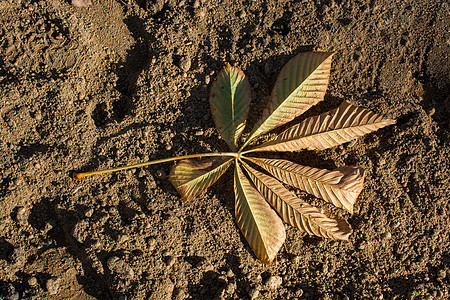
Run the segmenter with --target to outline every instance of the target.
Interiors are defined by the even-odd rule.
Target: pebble
[[[226,274],[227,277],[234,277],[234,274],[232,270],[230,269],[229,269]]]
[[[175,256],[171,256],[173,257],[170,257],[167,261],[166,265],[169,267],[171,267],[176,263],[177,259]]]
[[[80,243],[84,243],[90,236],[88,229],[90,226],[88,221],[86,220],[80,220],[74,227],[73,233],[72,236]]]
[[[250,299],[254,300],[255,299],[259,298],[260,294],[260,291],[257,289],[252,289],[251,291],[250,289],[249,295]]]
[[[124,243],[129,240],[129,236],[124,234],[120,234],[122,235],[119,235],[117,242],[120,244]]]
[[[85,216],[88,218],[92,217],[93,213],[94,213],[94,209],[92,208],[88,209],[85,213]]]
[[[185,57],[180,60],[179,65],[180,69],[185,72],[189,71],[189,70],[191,67],[191,59],[189,57]]]
[[[18,268],[22,268],[26,263],[26,258],[24,250],[21,248],[15,248],[11,254],[9,255],[10,261],[11,259],[12,264]]]
[[[128,279],[132,279],[134,276],[134,272],[132,268],[123,260],[115,256],[113,256],[107,260],[107,265],[109,269],[112,272],[117,274],[122,277],[126,277]]]
[[[146,174],[145,170],[141,169],[138,175],[139,178],[141,178],[145,176]]]
[[[32,276],[33,277],[28,278],[28,284],[32,287],[36,286],[38,282],[37,281],[36,277]]]
[[[53,278],[48,279],[46,283],[46,288],[50,295],[54,295],[57,294],[60,286],[60,283],[61,279],[56,277],[51,277]]]
[[[42,113],[39,111],[37,111],[34,116],[35,120],[37,121],[41,121],[42,119]]]
[[[272,276],[267,280],[266,285],[269,289],[273,289],[274,290],[279,288],[282,284],[282,278],[279,276]]]
[[[208,76],[205,76],[205,84],[209,84],[210,82],[210,76],[206,75]]]
[[[22,207],[20,207],[17,211],[16,217],[16,221],[20,224],[22,224],[24,225],[28,223],[28,212],[26,208]]]
[[[389,232],[385,232],[382,237],[384,239],[391,239],[392,238],[392,234]]]

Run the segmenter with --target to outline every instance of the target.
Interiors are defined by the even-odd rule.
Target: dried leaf
[[[237,223],[241,231],[258,259],[265,263],[271,263],[283,244],[286,236],[284,226],[281,220],[261,195],[251,184],[242,171],[237,162],[236,165],[234,178],[236,199],[235,206],[235,214]]]
[[[299,54],[290,60],[281,70],[272,92],[271,99],[261,118],[256,124],[244,145],[245,146],[253,139],[267,132],[292,120],[302,114],[312,106],[323,100],[328,85],[331,67],[332,53],[326,52],[307,52]]]
[[[350,225],[344,219],[337,217],[330,217],[321,212],[318,208],[312,206],[300,199],[294,194],[287,189],[278,181],[272,177],[256,170],[245,163],[242,164],[248,172],[250,177],[257,189],[277,212],[284,221],[289,224],[303,230],[309,234],[332,239],[347,240],[352,232]]]
[[[250,94],[250,85],[244,73],[239,69],[228,64],[217,76],[212,86],[210,96],[210,105],[212,113],[216,126],[222,137],[233,151],[236,150],[238,140],[244,129],[251,99]]]
[[[352,214],[354,210],[354,204],[363,187],[365,170],[360,167],[348,166],[337,168],[332,171],[325,169],[314,168],[297,164],[286,160],[278,159],[271,159],[255,158],[245,157],[250,161],[262,167],[273,176],[284,183],[302,190],[333,204],[337,207],[346,209]]]
[[[297,151],[302,149],[317,150],[322,150],[342,144],[379,129],[388,125],[395,124],[395,120],[387,119],[366,109],[354,106],[345,100],[338,108],[329,112],[316,116],[308,118],[298,124],[287,129],[273,139],[261,145],[247,151],[247,152],[262,151]]]
[[[220,157],[213,157],[200,160],[193,160],[191,159],[183,160],[172,167],[169,177],[170,181],[185,201],[191,200],[218,180],[219,177],[225,172],[232,162],[233,159],[226,160]]]

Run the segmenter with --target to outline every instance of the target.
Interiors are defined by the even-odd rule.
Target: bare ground
[[[449,124],[450,108],[449,89],[450,5],[445,1],[366,1],[267,1],[100,0],[87,8],[76,8],[63,0],[35,1],[0,1],[0,121],[1,148],[0,167],[0,299],[145,299],[447,299],[450,295],[449,172],[450,149]],[[399,122],[349,144],[320,152],[299,152],[289,158],[310,166],[329,168],[352,164],[367,168],[366,182],[353,216],[335,211],[348,219],[354,229],[350,242],[336,242],[308,236],[287,226],[287,241],[272,265],[262,265],[255,258],[234,222],[232,177],[229,173],[197,200],[184,204],[166,178],[170,164],[94,177],[77,182],[70,178],[71,171],[104,168],[178,155],[226,150],[226,144],[220,139],[211,118],[207,99],[210,82],[227,61],[244,69],[254,89],[250,124],[254,123],[281,67],[297,53],[310,50],[335,51],[330,86],[325,101],[310,114],[335,109],[343,99],[395,119]]]

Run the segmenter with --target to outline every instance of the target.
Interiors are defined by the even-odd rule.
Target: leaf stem
[[[71,177],[75,180],[78,180],[84,177],[94,175],[107,173],[125,170],[151,165],[180,160],[184,159],[204,157],[215,156],[225,156],[238,157],[238,153],[234,153],[230,152],[230,153],[225,152],[223,153],[210,153],[196,154],[176,157],[166,158],[147,162],[133,165],[120,167],[109,169],[94,171],[85,172],[79,173],[74,172]]]

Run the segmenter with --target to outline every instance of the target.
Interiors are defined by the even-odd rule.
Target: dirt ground
[[[447,1],[411,0],[294,1],[162,0],[99,0],[87,8],[77,8],[62,0],[36,1],[14,0],[0,2],[0,135],[0,299],[370,299],[448,299],[450,295],[450,182],[449,90],[450,6]],[[304,151],[287,156],[306,165],[331,169],[343,165],[360,165],[367,170],[365,187],[357,202],[354,216],[335,210],[350,221],[354,231],[348,243],[307,236],[288,225],[285,244],[272,265],[263,265],[256,260],[234,221],[234,195],[230,171],[198,199],[184,204],[167,178],[171,163],[73,181],[70,176],[73,171],[99,169],[186,154],[227,151],[226,143],[220,139],[211,118],[207,96],[212,79],[227,61],[245,70],[254,91],[249,123],[254,124],[282,66],[297,53],[311,50],[335,52],[327,97],[309,115],[334,109],[344,100],[397,120],[397,124],[380,130],[351,143],[321,152]],[[306,197],[321,206],[318,200]]]

